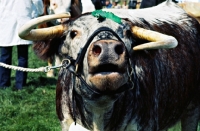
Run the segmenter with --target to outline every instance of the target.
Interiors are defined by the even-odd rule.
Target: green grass
[[[15,77],[15,71],[12,70],[12,78],[11,80],[12,86],[6,89],[0,89],[0,131],[61,131],[61,127],[55,111],[55,96],[56,78],[47,78],[45,73],[28,73],[27,86],[22,89],[24,90],[18,91],[14,91]],[[29,68],[36,68],[47,65],[47,63],[43,61],[38,59],[33,52],[30,45],[29,52]],[[16,48],[14,48],[13,53],[13,65],[17,65]],[[180,131],[180,123],[179,123],[167,131]],[[200,131],[200,128],[197,130]]]
[[[56,113],[55,108],[55,96],[56,78],[47,78],[45,73],[28,73],[28,77],[27,84],[21,91],[14,91],[15,79],[15,72],[16,71],[12,70],[11,81],[11,87],[4,89],[0,89],[0,131],[60,131],[61,129]],[[33,52],[31,46],[29,49],[29,68],[37,68],[43,66],[47,66],[47,63],[43,61],[38,59]],[[16,48],[14,48],[13,53],[13,65],[17,65]]]

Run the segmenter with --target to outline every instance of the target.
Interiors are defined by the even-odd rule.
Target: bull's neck
[[[103,131],[105,127],[105,124],[106,126],[109,119],[110,121],[114,108],[113,110],[114,104],[115,101],[111,100],[109,100],[111,99],[107,97],[103,97],[96,100],[91,100],[85,99],[84,103],[85,105],[85,107],[88,112],[89,110],[91,114],[91,118],[93,123],[91,123],[93,126],[93,130],[96,131]]]
[[[126,126],[130,116],[127,116],[125,117],[126,113],[126,109],[130,107],[124,108],[124,105],[127,105],[128,101],[126,101],[127,93],[129,94],[131,92],[127,92],[127,91],[116,94],[110,95],[95,95],[91,92],[87,90],[83,90],[85,88],[76,88],[76,92],[75,94],[77,95],[76,99],[76,103],[79,103],[80,105],[78,109],[80,113],[80,118],[83,118],[85,123],[88,123],[84,126],[90,125],[91,126],[87,128],[92,128],[93,131],[107,131],[112,130],[114,124],[116,126],[113,128],[119,127],[116,125],[121,125],[122,123],[126,123]],[[123,131],[125,127],[122,127],[122,129]],[[81,93],[79,89],[81,89],[82,92]],[[125,120],[124,118],[125,118],[129,118]],[[84,125],[82,122],[81,123]]]

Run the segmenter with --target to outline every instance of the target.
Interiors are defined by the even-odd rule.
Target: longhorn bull
[[[99,11],[85,14],[75,19],[70,19],[61,25],[45,29],[39,30],[33,28],[39,23],[53,19],[67,16],[66,14],[62,16],[48,16],[32,20],[19,30],[19,36],[22,38],[37,41],[35,51],[41,59],[47,58],[55,53],[61,54],[65,59],[62,67],[59,73],[56,91],[56,106],[57,114],[62,126],[62,130],[68,130],[73,121],[90,130],[101,131],[158,131],[167,129],[182,119],[182,130],[189,131],[193,131],[197,130],[199,114],[200,72],[200,25],[195,19],[186,14],[184,10],[170,0],[157,6],[150,8],[138,10],[110,10],[116,15]],[[50,38],[55,43],[56,40],[56,44],[51,44]]]

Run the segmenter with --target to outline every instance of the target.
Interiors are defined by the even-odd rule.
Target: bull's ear
[[[149,41],[151,42],[143,44],[133,47],[133,50],[137,50],[154,49],[171,48],[173,48],[177,46],[178,44],[177,40],[172,36],[170,36],[154,31],[149,30],[135,26],[131,27],[131,30],[135,37],[136,36],[138,38]]]
[[[62,14],[57,14],[42,16],[31,20],[21,27],[18,32],[20,38],[28,40],[36,41],[41,40],[45,40],[50,39],[64,35],[63,34],[64,30],[66,30],[63,25],[60,25],[52,27],[39,29],[34,29],[36,26],[45,22],[48,22],[52,20],[64,18],[69,18],[70,16],[70,14],[69,13],[66,13]]]

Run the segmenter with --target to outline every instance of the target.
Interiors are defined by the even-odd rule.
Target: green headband
[[[121,22],[121,18],[120,18],[112,13],[110,12],[108,12],[100,10],[96,10],[91,13],[93,16],[99,18],[97,19],[102,21],[106,19],[106,18],[110,19],[119,24],[123,23]]]

